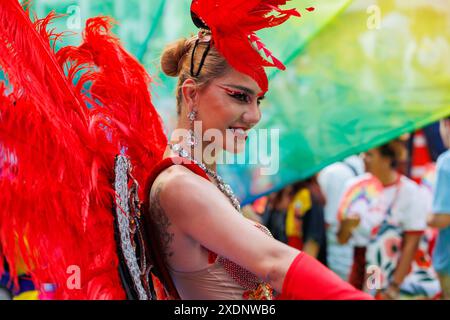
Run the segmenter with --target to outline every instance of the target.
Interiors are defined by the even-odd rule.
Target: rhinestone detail
[[[205,164],[199,162],[191,157],[188,152],[184,149],[178,144],[170,144],[169,142],[169,146],[172,151],[176,153],[181,157],[189,160],[198,166],[210,176],[217,182],[217,186],[221,192],[225,194],[226,197],[228,197],[231,203],[235,208],[239,212],[241,212],[241,208],[240,203],[233,191],[230,185],[224,183],[224,181],[222,177],[218,175],[215,171],[208,169]]]
[[[120,234],[120,244],[125,261],[132,278],[134,286],[137,289],[140,300],[148,300],[149,298],[145,290],[140,277],[141,273],[137,260],[137,254],[132,244],[130,233],[130,210],[128,200],[128,170],[131,165],[126,157],[122,156],[118,156],[116,160],[115,171],[115,186],[116,194],[115,198],[116,204],[116,213],[118,224],[118,230]]]

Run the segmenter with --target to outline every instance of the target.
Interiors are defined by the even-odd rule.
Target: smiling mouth
[[[247,139],[248,137],[248,131],[250,131],[243,128],[233,127],[229,127],[229,129],[233,134],[236,137],[240,139]]]

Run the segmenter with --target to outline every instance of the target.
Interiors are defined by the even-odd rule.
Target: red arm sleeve
[[[315,259],[304,253],[300,253],[291,265],[284,281],[282,294],[276,299],[281,300],[374,300],[371,296],[363,292],[356,289],[348,283],[343,280]]]

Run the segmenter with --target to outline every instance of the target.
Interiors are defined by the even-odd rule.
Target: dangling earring
[[[198,140],[196,136],[195,137],[194,125],[195,121],[197,118],[197,111],[193,110],[188,115],[188,119],[190,120],[191,128],[189,131],[189,133],[187,139],[187,144],[193,148],[193,147],[198,145]]]

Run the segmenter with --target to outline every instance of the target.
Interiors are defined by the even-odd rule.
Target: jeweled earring
[[[193,110],[188,115],[188,119],[190,120],[191,128],[189,131],[189,133],[187,139],[187,144],[192,147],[197,146],[198,144],[198,140],[196,136],[195,135],[194,127],[195,121],[197,118],[197,111]]]

